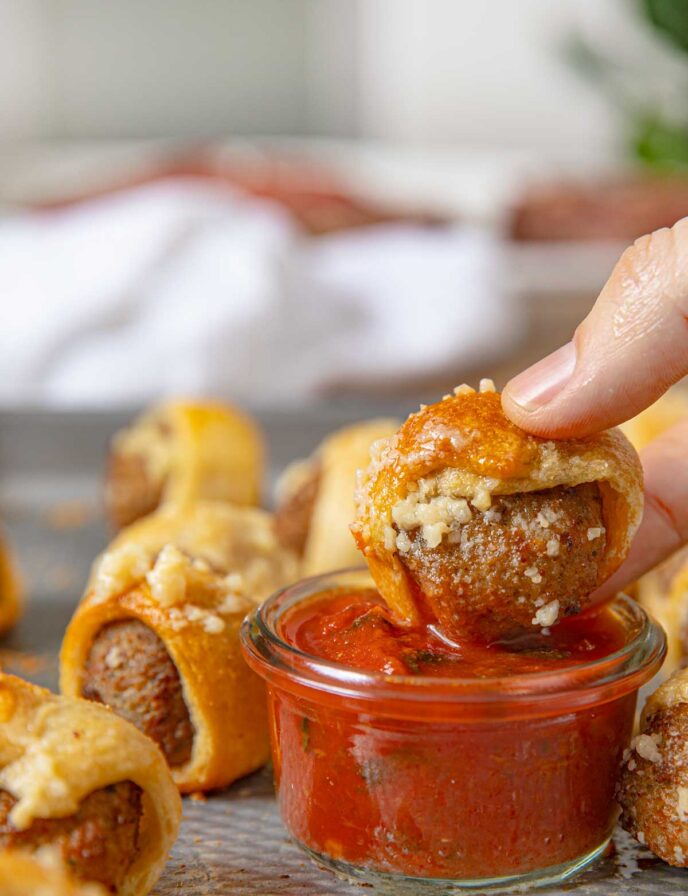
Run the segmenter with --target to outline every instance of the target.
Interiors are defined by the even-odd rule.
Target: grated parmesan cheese
[[[558,537],[554,537],[547,541],[546,550],[547,556],[551,557],[555,557],[559,556],[560,552],[560,542]]]
[[[661,735],[655,734],[640,734],[632,740],[631,749],[635,750],[639,756],[653,763],[661,762],[662,757],[661,753],[658,747],[661,742]]]
[[[678,786],[677,791],[677,813],[680,821],[684,822],[688,821],[688,787],[682,786]]]
[[[531,580],[533,584],[540,584],[542,581],[542,576],[537,568],[533,566],[526,569],[524,574]]]
[[[557,620],[560,608],[559,601],[556,599],[546,604],[538,610],[532,620],[532,624],[544,627],[548,627],[554,624]]]
[[[191,564],[188,557],[172,544],[167,544],[161,550],[152,569],[146,575],[146,580],[150,586],[151,594],[158,604],[164,607],[174,606],[183,602],[186,596],[188,575]]]

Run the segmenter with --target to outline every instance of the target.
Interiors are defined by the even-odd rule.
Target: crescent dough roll
[[[625,755],[617,791],[617,799],[622,809],[621,822],[623,827],[667,863],[679,867],[688,867],[688,668],[676,672],[649,697],[642,714],[639,735],[635,737]]]
[[[255,424],[245,415],[229,404],[171,401],[149,410],[114,437],[107,470],[105,496],[108,512],[115,526],[120,528],[153,511],[161,504],[187,504],[200,499],[217,499],[244,506],[256,505],[260,497],[264,450],[261,436]]]
[[[159,877],[177,835],[181,814],[180,798],[162,756],[155,744],[125,721],[101,705],[57,696],[12,676],[0,676],[0,841],[4,846],[34,849],[47,845],[55,845],[80,877],[105,884],[119,896],[141,896],[148,893]]]
[[[22,606],[22,591],[20,579],[14,558],[0,532],[0,634],[4,633],[15,624],[21,612]]]
[[[627,439],[617,430],[578,441],[547,441],[525,433],[507,420],[491,381],[483,381],[480,395],[467,386],[458,387],[452,395],[411,415],[396,435],[379,446],[359,488],[357,519],[352,529],[382,595],[400,620],[413,622],[426,613],[449,631],[476,630],[492,636],[517,627],[554,624],[560,615],[579,611],[590,595],[623,561],[642,513],[642,474],[639,460]]]
[[[645,608],[663,627],[667,635],[667,656],[661,671],[662,676],[666,677],[678,668],[684,666],[688,657],[688,548],[684,547],[640,579],[635,588],[635,594],[638,600]]]
[[[169,761],[176,784],[185,792],[222,787],[265,764],[269,753],[264,686],[243,660],[238,635],[242,619],[255,604],[297,576],[297,558],[277,544],[270,515],[262,511],[216,502],[201,502],[192,509],[166,508],[123,531],[94,569],[90,585],[67,630],[61,653],[61,687],[64,694],[102,700],[139,726],[159,743]]]
[[[662,668],[662,676],[668,675],[684,663],[688,650],[688,548],[683,548],[640,579],[635,585],[632,591],[640,602],[662,625],[667,633],[668,645],[667,658]],[[688,416],[688,392],[684,385],[677,385],[651,406],[631,420],[623,424],[621,428],[638,451]]]
[[[371,445],[380,439],[391,436],[399,426],[398,420],[375,419],[345,427],[326,438],[311,458],[291,464],[284,472],[277,487],[278,505],[276,512],[276,523],[278,535],[283,544],[297,551],[302,558],[302,573],[307,576],[359,564],[360,558],[349,528],[355,514],[353,495],[357,472],[369,463]]]
[[[639,452],[653,440],[662,434],[672,426],[688,416],[688,391],[685,386],[678,385],[670,390],[651,406],[627,422],[623,423],[620,428]]]
[[[0,853],[0,896],[106,896],[107,892],[101,885],[93,883],[81,883],[69,873],[59,856],[51,850],[43,850],[37,855],[17,850]]]

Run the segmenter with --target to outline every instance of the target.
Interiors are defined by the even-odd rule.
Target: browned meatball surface
[[[278,505],[275,511],[275,529],[278,540],[283,547],[293,550],[300,558],[304,553],[320,481],[320,470],[317,464],[313,464],[312,472],[301,485],[283,501]]]
[[[84,799],[76,813],[65,818],[53,819],[36,819],[26,831],[16,831],[7,817],[17,801],[6,791],[0,790],[0,848],[33,850],[48,844],[58,848],[71,871],[81,880],[100,883],[114,893],[118,890],[137,853],[139,828],[141,813],[141,789],[131,782],[126,781],[93,792]]]
[[[144,458],[139,455],[113,452],[109,456],[106,474],[105,501],[110,519],[116,529],[121,529],[154,511],[158,506],[162,498],[163,482],[153,482],[147,472]]]
[[[659,710],[647,721],[642,734],[635,738],[625,757],[617,792],[617,800],[622,808],[621,825],[630,833],[667,863],[680,867],[688,867],[688,704],[681,703]]]
[[[178,766],[189,760],[192,751],[194,730],[183,695],[179,674],[163,643],[154,632],[138,620],[124,620],[109,624],[99,632],[92,646],[85,666],[83,693],[85,698],[106,704],[142,731],[159,745],[170,766]]]
[[[409,533],[409,547],[399,555],[439,621],[449,632],[469,629],[489,637],[503,634],[519,626],[548,625],[565,615],[578,612],[598,583],[598,569],[606,546],[598,485],[586,484],[507,496],[493,496],[491,508],[484,513],[473,509],[470,521],[462,524],[436,547],[428,548],[418,530]]]

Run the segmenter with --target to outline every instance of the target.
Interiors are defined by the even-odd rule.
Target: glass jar
[[[363,590],[372,587],[366,571],[344,571],[304,580],[272,596],[245,621],[241,636],[248,663],[267,683],[275,776],[282,819],[295,841],[322,865],[359,882],[390,883],[393,892],[438,891],[560,882],[589,864],[605,849],[616,822],[614,790],[620,759],[631,738],[638,688],[659,670],[665,651],[664,634],[637,603],[622,594],[607,606],[626,635],[623,647],[603,658],[570,667],[502,678],[461,679],[370,673],[304,653],[282,638],[281,624],[289,612],[333,589]]]

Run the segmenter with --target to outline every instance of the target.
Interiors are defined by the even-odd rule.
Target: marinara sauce
[[[637,688],[662,661],[662,636],[626,597],[542,632],[529,633],[494,643],[465,640],[450,643],[429,625],[403,629],[395,625],[374,589],[337,586],[329,575],[314,594],[314,579],[303,584],[296,600],[277,595],[243,631],[248,661],[268,680],[275,770],[282,816],[292,835],[320,860],[342,870],[381,872],[415,878],[473,881],[530,878],[544,872],[571,869],[597,854],[610,836],[616,817],[613,797],[618,764],[631,736]],[[267,632],[276,650],[271,662]],[[644,644],[642,659],[637,656],[639,638]]]

